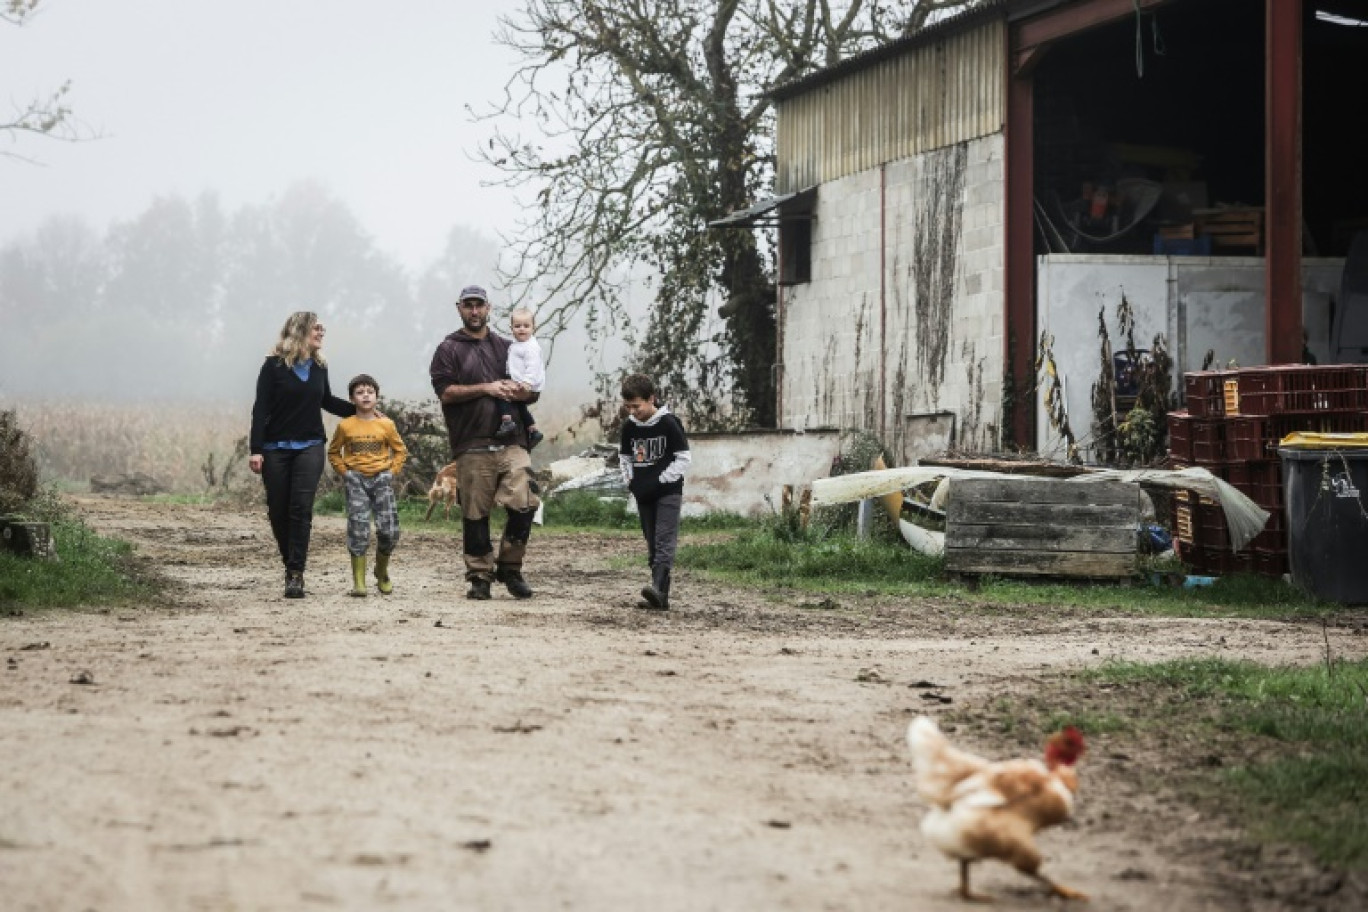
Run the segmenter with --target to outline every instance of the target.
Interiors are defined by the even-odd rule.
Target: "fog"
[[[387,396],[429,397],[426,368],[436,342],[459,325],[452,302],[462,284],[484,283],[501,303],[493,270],[521,203],[505,188],[481,186],[496,175],[472,157],[493,131],[470,116],[500,99],[514,62],[491,38],[496,16],[517,9],[516,0],[476,3],[422,0],[386,5],[349,0],[239,0],[230,4],[185,3],[181,0],[46,0],[23,29],[0,23],[0,103],[16,108],[70,81],[69,102],[85,140],[65,143],[31,136],[0,137],[0,401],[46,398],[248,400],[260,361],[290,311],[316,310],[329,329],[325,348],[336,380],[364,370],[378,377]],[[579,333],[558,342],[549,372],[547,400],[563,403],[588,399],[591,374],[621,360],[621,345],[598,351]]]

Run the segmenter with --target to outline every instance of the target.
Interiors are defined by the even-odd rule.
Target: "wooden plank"
[[[958,548],[995,551],[1034,550],[1050,552],[1069,551],[1108,553],[1132,553],[1137,549],[1136,531],[1133,527],[1090,529],[1053,525],[961,524],[947,527],[945,545],[947,551]]]
[[[947,509],[947,530],[953,524],[987,524],[1000,523],[1020,525],[1043,523],[1093,528],[1122,527],[1133,528],[1138,520],[1138,509],[1133,512],[1122,510],[1116,506],[1066,505],[1045,506],[997,503],[974,504],[972,511],[955,511]]]
[[[957,505],[998,501],[1003,502],[1041,504],[1084,504],[1129,506],[1139,510],[1140,486],[1117,482],[1072,482],[1003,478],[999,479],[961,479],[952,481],[947,506],[948,513]]]
[[[1032,552],[985,552],[981,550],[946,551],[946,570],[951,573],[970,574],[995,574],[1007,576],[1046,576],[1096,578],[1123,578],[1133,575],[1138,565],[1134,550],[1128,555],[1067,552],[1055,554]]]
[[[1086,578],[1122,578],[1132,575],[1138,567],[1136,530],[1140,514],[1139,487],[1119,482],[1077,483],[1012,478],[963,479],[954,483],[946,515],[946,565],[948,572],[966,574],[990,573],[1008,576],[1052,576]]]
[[[988,471],[1019,476],[1069,478],[1084,474],[1092,474],[1094,470],[1081,466],[1023,459],[1012,459],[985,457],[961,457],[942,455],[922,457],[918,459],[918,465],[925,466],[959,468],[971,470]]]

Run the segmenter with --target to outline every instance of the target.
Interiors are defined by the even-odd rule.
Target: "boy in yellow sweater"
[[[365,597],[367,593],[365,578],[371,514],[375,517],[377,545],[375,572],[378,591],[388,595],[393,589],[388,572],[389,559],[399,539],[397,507],[392,477],[400,472],[407,457],[407,450],[393,422],[376,412],[379,385],[370,375],[360,374],[348,383],[349,398],[356,407],[356,415],[340,421],[330,442],[327,455],[333,468],[345,481],[348,523],[347,532],[353,575],[352,596]]]

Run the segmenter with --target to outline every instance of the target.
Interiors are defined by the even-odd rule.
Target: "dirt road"
[[[0,620],[0,905],[7,910],[571,909],[576,910],[956,910],[957,867],[922,844],[904,737],[907,721],[930,705],[923,681],[962,708],[1107,657],[1243,656],[1263,661],[1319,661],[1324,649],[1320,627],[1224,620],[1055,620],[1039,612],[957,616],[957,605],[858,597],[823,605],[679,577],[676,609],[665,615],[632,609],[639,578],[609,567],[611,558],[640,552],[633,537],[537,534],[527,570],[536,598],[466,602],[457,544],[448,536],[408,527],[395,562],[395,595],[350,599],[341,519],[319,519],[305,601],[285,601],[264,517],[212,508],[89,498],[80,504],[98,530],[129,538],[174,581],[171,606],[32,614]],[[1109,911],[1286,908],[1265,882],[1283,870],[1319,890],[1316,872],[1290,858],[1250,860],[1221,822],[1193,813],[1181,800],[1142,790],[1143,760],[1106,741],[1085,760],[1081,810],[1074,824],[1042,835],[1047,871]],[[1058,907],[1011,870],[990,863],[975,878],[1006,910]],[[1332,648],[1345,657],[1368,653],[1368,637],[1332,632]],[[969,745],[999,755],[1005,743]]]

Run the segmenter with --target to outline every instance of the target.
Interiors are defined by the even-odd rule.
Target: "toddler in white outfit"
[[[535,322],[534,314],[526,308],[515,308],[510,317],[512,334],[514,339],[508,350],[507,372],[510,378],[529,391],[541,392],[545,381],[545,369],[539,344],[534,336]],[[527,433],[529,450],[536,446],[545,436],[536,428],[535,421],[523,402],[502,402],[500,423],[495,435],[498,439],[507,439],[516,436],[519,427],[512,416],[515,409]]]

